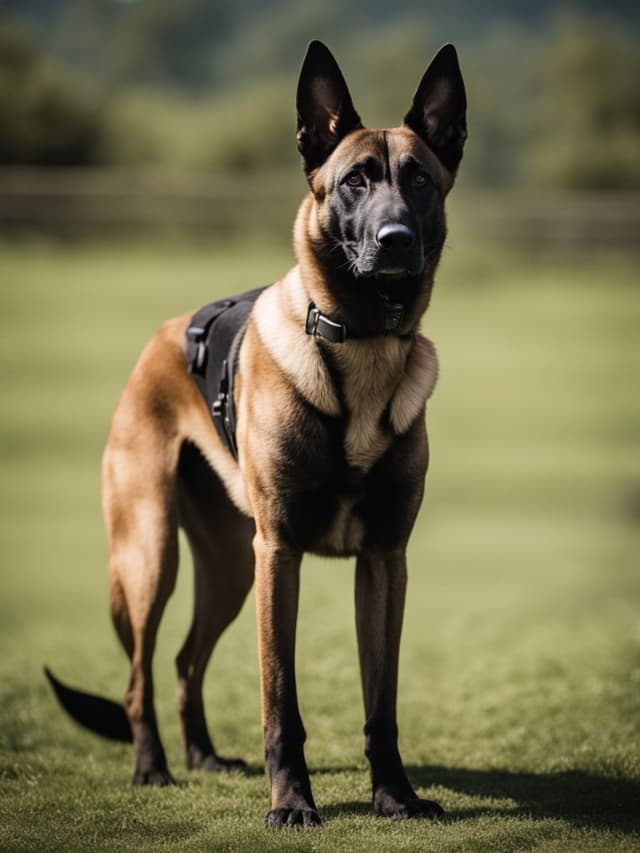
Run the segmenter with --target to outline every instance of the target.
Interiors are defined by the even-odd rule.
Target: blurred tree
[[[326,39],[336,49],[352,25],[350,7],[335,0],[326,0],[322,3],[294,3],[289,0],[274,0],[262,3],[255,0],[238,0],[229,11],[231,37],[219,45],[215,58],[215,79],[226,87],[235,82],[242,84],[266,74],[279,75],[287,71],[293,72],[300,66],[306,46],[311,38]]]
[[[443,4],[424,4],[423,0],[352,0],[348,3],[330,0],[320,3],[309,0],[188,0],[179,3],[168,0],[0,0],[0,9],[26,22],[54,55],[88,69],[108,83],[115,74],[119,82],[201,89],[204,85],[240,83],[255,74],[282,73],[298,68],[305,44],[312,38],[323,38],[346,57],[351,46],[372,32],[377,32],[377,42],[384,48],[385,36],[403,22],[410,21],[415,33],[429,33],[435,44],[449,41],[464,44],[469,55],[498,28],[518,27],[536,36],[546,32],[553,17],[566,8],[575,9],[587,16],[596,15],[621,23],[639,38],[640,8],[636,0],[536,0],[495,0],[489,6],[467,0],[450,0]]]
[[[499,0],[490,8],[464,0],[451,0],[444,6],[426,9],[420,0],[400,0],[393,6],[379,0],[328,1],[322,4],[281,0],[182,0],[0,0],[0,6],[39,32],[48,51],[101,83],[91,88],[86,79],[44,59],[34,43],[5,26],[0,52],[0,156],[7,162],[112,162],[222,171],[286,168],[296,163],[293,129],[295,121],[295,75],[309,38],[322,37],[334,49],[364,121],[372,127],[399,123],[425,66],[441,42],[451,40],[457,44],[468,91],[470,136],[460,177],[464,184],[499,186],[529,184],[572,187],[640,187],[640,55],[640,5],[623,0],[574,0],[585,16],[557,21],[554,15],[566,2]]]
[[[18,18],[41,38],[53,32],[58,17],[66,6],[67,0],[0,0],[0,14],[6,14],[13,18]]]
[[[111,83],[112,66],[116,34],[127,11],[127,3],[110,0],[64,0],[59,9],[50,33],[42,36],[51,47],[53,53],[69,64],[76,68],[89,73],[104,83]]]
[[[409,108],[414,93],[429,61],[439,46],[428,26],[416,26],[415,20],[405,18],[397,20],[384,30],[384,35],[375,30],[361,35],[350,49],[348,79],[355,98],[356,105],[365,123],[375,127],[398,125]]]
[[[136,0],[125,5],[125,14],[121,15],[114,36],[111,55],[113,75],[116,81],[139,85],[158,85],[171,88],[196,89],[208,86],[211,82],[214,47],[225,35],[226,3],[222,0],[183,0],[179,3],[169,0]]]
[[[461,64],[467,88],[469,141],[466,147],[460,178],[464,184],[499,186],[509,185],[519,178],[522,154],[527,145],[529,126],[528,118],[532,72],[532,54],[539,38],[520,24],[509,22],[497,25],[472,50],[464,49],[461,56]]]
[[[87,164],[97,162],[104,127],[101,112],[101,103],[93,86],[86,83],[57,65],[43,58],[31,36],[24,31],[0,17],[0,141],[0,163],[11,164],[34,163],[48,165]]]
[[[607,22],[581,18],[565,18],[558,25],[551,39],[539,52],[536,80],[538,87],[532,110],[533,125],[523,165],[524,176],[528,181],[572,188],[640,188],[640,57],[636,45],[626,33]]]

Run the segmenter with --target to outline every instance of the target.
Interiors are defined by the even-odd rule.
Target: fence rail
[[[68,236],[85,236],[167,231],[193,235],[205,234],[213,239],[237,232],[249,231],[288,236],[295,211],[305,189],[302,179],[290,174],[270,174],[264,177],[223,178],[110,169],[0,169],[0,233],[38,232]],[[592,193],[459,191],[452,196],[449,215],[457,233],[480,239],[498,239],[507,243],[546,247],[569,245],[580,249],[603,248],[640,249],[640,193]]]

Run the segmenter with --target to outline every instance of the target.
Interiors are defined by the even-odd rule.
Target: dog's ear
[[[321,165],[335,148],[342,138],[355,129],[362,127],[361,120],[355,110],[344,78],[332,54],[322,42],[315,40],[309,44],[300,74],[297,92],[297,135],[298,147],[303,159],[305,171],[308,174]]]
[[[443,164],[454,175],[462,157],[464,144],[467,137],[466,110],[466,96],[464,84],[455,49],[450,43],[440,49],[427,69],[418,87],[410,109],[404,119],[404,123],[426,142]]]

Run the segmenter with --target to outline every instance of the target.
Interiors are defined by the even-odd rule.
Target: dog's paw
[[[207,770],[213,773],[241,773],[246,774],[249,769],[249,765],[240,758],[223,758],[218,755],[205,755],[199,763],[191,765],[191,770]]]
[[[202,770],[210,772],[237,772],[242,774],[246,774],[248,770],[248,766],[246,762],[241,759],[229,759],[213,754],[206,755],[199,753],[190,755],[188,761],[188,769],[193,770]]]
[[[266,825],[272,827],[302,827],[321,826],[321,821],[320,817],[316,810],[308,808],[278,808],[270,811],[265,818]]]
[[[437,802],[419,798],[397,797],[387,792],[379,792],[376,796],[374,802],[374,808],[376,815],[399,820],[419,818],[438,819],[445,815],[444,810]]]
[[[147,770],[135,769],[131,783],[135,786],[150,785],[162,787],[176,784],[174,779],[168,769],[153,769]]]

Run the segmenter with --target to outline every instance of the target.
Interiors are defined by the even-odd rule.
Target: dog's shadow
[[[516,806],[508,809],[481,805],[463,810],[448,810],[447,821],[459,821],[484,816],[525,816],[536,821],[547,818],[567,821],[580,828],[606,828],[628,834],[640,831],[640,781],[595,775],[582,771],[531,773],[496,770],[477,770],[439,766],[407,766],[409,779],[419,788],[443,787],[457,793],[474,797],[508,799],[515,802]],[[335,818],[351,814],[371,814],[371,804],[359,802],[343,802],[323,806],[322,813],[328,818]],[[446,807],[446,796],[441,796],[442,804]]]

